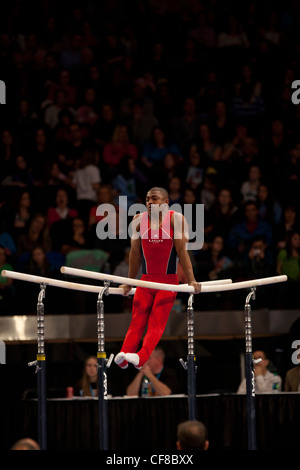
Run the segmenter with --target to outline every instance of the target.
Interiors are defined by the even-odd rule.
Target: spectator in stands
[[[198,271],[201,278],[210,281],[222,279],[230,277],[228,274],[233,265],[233,264],[228,255],[224,249],[224,240],[220,235],[215,235],[212,239],[208,244],[205,250],[199,251],[198,262]]]
[[[70,235],[71,229],[72,220],[76,217],[78,217],[78,213],[77,209],[69,207],[69,196],[67,190],[61,188],[57,190],[55,197],[55,205],[51,204],[48,209],[46,217],[47,219],[47,227],[48,227],[51,239],[52,250],[55,251],[60,252],[61,248],[66,242]]]
[[[258,187],[257,192],[257,198],[256,198],[258,206],[259,212],[259,216],[260,220],[263,220],[267,222],[271,225],[273,229],[277,228],[282,218],[282,210],[281,206],[278,202],[273,196],[272,190],[269,184],[261,182]]]
[[[73,114],[74,110],[70,105],[68,107],[66,94],[64,90],[57,89],[54,95],[54,99],[52,103],[47,106],[44,113],[44,122],[50,129],[54,130],[59,123],[59,115],[61,111],[66,109]]]
[[[277,250],[284,249],[286,245],[288,235],[293,231],[299,230],[299,222],[298,213],[294,205],[289,205],[284,208],[281,220],[278,226],[275,231],[276,248]]]
[[[79,161],[73,177],[73,185],[76,192],[76,206],[79,215],[87,224],[90,210],[97,200],[97,190],[99,189],[101,182],[101,176],[99,166],[99,154],[97,150],[91,149],[87,149]]]
[[[182,205],[183,201],[183,197],[182,190],[183,189],[181,180],[178,176],[174,176],[169,179],[168,186],[167,185],[169,196],[169,204],[170,208],[173,204],[177,204]]]
[[[223,156],[223,145],[227,142],[232,138],[234,130],[231,120],[228,114],[227,105],[224,101],[220,100],[216,102],[212,115],[211,131],[214,136],[216,142],[220,144],[222,147],[221,151]]]
[[[282,379],[278,374],[274,373],[269,370],[269,366],[270,362],[267,356],[265,351],[258,350],[253,352],[253,357],[254,361],[259,361],[254,363],[254,367],[255,393],[273,393],[273,385],[277,384],[276,390],[280,392],[282,387]],[[240,394],[246,394],[246,378],[244,378],[239,385],[237,393]]]
[[[27,157],[29,166],[32,170],[32,173],[35,179],[39,184],[39,185],[43,185],[48,165],[51,162],[52,156],[53,143],[50,136],[43,127],[38,127],[35,133],[34,140],[30,149]]]
[[[170,85],[166,79],[164,80],[161,79],[158,84],[154,98],[154,114],[159,121],[159,126],[166,129],[167,134],[171,132],[172,123],[171,125],[172,120],[176,114],[176,101],[173,96],[170,89]]]
[[[290,280],[296,281],[300,281],[300,232],[292,232],[288,234],[287,240],[286,247],[279,251],[277,259],[277,274],[279,275],[286,274]]]
[[[93,129],[94,135],[94,139],[95,143],[99,145],[102,148],[107,143],[112,141],[113,135],[117,125],[116,114],[113,106],[109,103],[104,103],[101,108],[99,118],[95,124]]]
[[[282,182],[282,174],[283,164],[288,151],[289,141],[287,134],[287,130],[282,119],[274,118],[276,119],[272,119],[263,136],[261,137],[260,142],[261,153],[263,156],[261,163],[263,173],[268,175],[269,179],[272,183],[275,196],[278,197]]]
[[[217,176],[215,169],[209,167],[206,171],[203,182],[203,185],[200,191],[200,203],[204,204],[204,208],[205,212],[209,211],[215,202],[216,198],[218,185]]]
[[[253,85],[243,84],[240,89],[238,94],[233,98],[231,106],[231,111],[233,116],[237,122],[242,122],[246,124],[251,130],[255,135],[259,132],[259,128],[263,123],[263,119],[265,114],[266,108],[265,103],[262,97],[258,96],[253,96]]]
[[[240,91],[243,86],[244,85],[248,86],[252,89],[252,93],[251,100],[253,100],[256,96],[261,97],[262,93],[262,86],[259,80],[255,76],[253,68],[250,64],[247,63],[242,65],[241,72],[241,77],[239,81],[235,84],[235,90],[237,95],[239,95]]]
[[[34,440],[30,438],[22,438],[14,443],[12,446],[10,450],[31,450],[29,451],[37,450],[41,450],[39,444]]]
[[[227,27],[224,27],[220,33],[217,38],[217,47],[222,48],[229,48],[233,47],[234,48],[239,47],[244,48],[248,48],[249,46],[247,35],[243,30],[237,18],[233,15],[231,15],[227,23]]]
[[[11,173],[8,174],[2,182],[2,186],[13,186],[21,188],[26,188],[30,189],[34,187],[37,183],[37,182],[32,174],[31,170],[28,165],[26,158],[22,155],[17,155],[15,159],[13,167]]]
[[[88,229],[90,230],[92,227],[94,230],[96,224],[105,217],[107,213],[103,215],[97,215],[97,207],[103,204],[108,204],[114,207],[117,214],[118,210],[118,207],[115,202],[115,193],[111,184],[101,184],[97,191],[97,201],[95,205],[91,208],[89,216]]]
[[[210,281],[233,278],[234,268],[233,262],[228,253],[224,245],[224,240],[222,236],[215,233],[196,255],[196,271],[199,278],[205,281]],[[221,300],[219,294],[211,294],[210,296],[199,301],[195,299],[196,305],[203,309],[219,309],[221,304],[223,305],[234,296],[229,295]]]
[[[4,129],[2,132],[0,146],[0,154],[1,162],[0,173],[0,177],[1,181],[13,170],[14,160],[16,156],[18,151],[16,141],[12,131],[8,129]]]
[[[196,99],[192,96],[184,99],[182,110],[182,114],[177,118],[173,120],[172,125],[172,133],[173,139],[176,144],[179,148],[181,152],[184,152],[191,144],[195,142],[198,137],[199,133],[199,126],[201,122],[200,117],[197,110]]]
[[[137,101],[141,103],[143,107],[143,113],[146,115],[154,115],[153,97],[151,93],[148,88],[147,81],[142,78],[138,78],[134,80],[133,87],[132,91],[129,92],[129,96],[123,99],[122,98],[119,100],[120,104],[119,103],[120,109],[120,115],[121,119],[125,119],[126,120],[130,117],[132,108],[132,104]]]
[[[4,223],[4,221],[0,221],[0,246],[4,247],[7,253],[14,256],[16,253],[16,246],[15,242],[13,238],[8,231],[7,232]]]
[[[190,187],[195,190],[199,189],[203,183],[206,165],[205,158],[201,154],[197,145],[196,144],[192,144],[189,149],[188,154],[188,160],[187,167],[185,171],[185,183]]]
[[[78,217],[74,217],[71,222],[71,234],[65,239],[60,251],[63,255],[66,255],[72,251],[76,250],[89,249],[91,246],[89,238],[84,220]]]
[[[18,197],[16,205],[12,207],[11,214],[11,218],[9,224],[9,231],[16,240],[20,234],[24,233],[33,214],[32,200],[31,195],[26,189]]]
[[[208,25],[208,18],[201,8],[197,16],[196,27],[190,30],[189,33],[190,36],[195,38],[198,43],[212,49],[215,45],[216,38],[214,29]]]
[[[258,236],[253,239],[251,243],[250,248],[244,261],[243,268],[243,277],[246,279],[256,279],[274,276],[276,271],[275,266],[275,260],[271,250],[266,251],[266,244],[264,238],[260,236]]]
[[[208,434],[206,426],[202,422],[196,421],[191,420],[180,423],[177,428],[177,443],[176,441],[177,450],[181,451],[196,452],[201,451],[208,450],[209,446]]]
[[[235,269],[236,275],[240,281],[244,280],[257,279],[269,277],[276,275],[276,260],[272,250],[266,250],[266,244],[264,238],[260,236],[256,236],[252,241],[249,249],[244,257],[235,261]],[[261,286],[255,298],[255,308],[277,308],[278,286],[272,285],[265,286]],[[239,291],[234,299],[237,301],[241,298],[241,294]]]
[[[118,198],[121,196],[126,196],[127,199],[126,204],[127,205],[122,208],[127,210],[131,205],[142,200],[143,190],[148,181],[146,177],[142,171],[138,168],[137,168],[135,160],[131,157],[124,157],[121,162],[119,166],[119,170],[116,176],[113,181],[113,186]]]
[[[161,180],[160,181],[159,186],[163,187],[167,187],[171,178],[177,176],[182,177],[182,171],[184,170],[183,165],[183,159],[177,155],[173,153],[167,153],[161,163],[160,168],[159,175],[157,175],[157,181]]]
[[[57,82],[47,82],[48,88],[48,97],[47,95],[48,100],[52,102],[54,101],[57,90],[61,90],[64,91],[67,105],[73,107],[77,104],[77,87],[71,83],[71,77],[70,70],[62,69],[59,74]]]
[[[273,235],[271,226],[266,222],[259,220],[259,214],[256,202],[252,201],[247,201],[244,206],[244,219],[233,226],[229,234],[228,240],[229,246],[232,251],[234,256],[244,256],[247,252],[251,243],[255,237],[260,236],[264,237],[266,245],[266,250],[272,250],[273,244]]]
[[[300,392],[300,353],[298,353],[296,359],[298,362],[298,364],[287,371],[284,382],[284,392]],[[297,349],[299,350],[299,345]]]
[[[216,198],[213,204],[210,209],[206,212],[205,223],[205,235],[208,236],[212,233],[217,233],[223,236],[224,243],[227,245],[227,240],[229,233],[233,226],[237,223],[238,219],[238,207],[235,203],[232,193],[231,189],[228,187],[220,187],[218,191]]]
[[[67,191],[64,189],[58,189],[56,193],[55,203],[55,207],[49,207],[47,214],[47,224],[49,228],[55,223],[62,220],[71,219],[78,216],[78,210],[69,207],[69,197]]]
[[[128,386],[126,392],[128,396],[132,395],[137,396],[141,395],[143,380],[146,377],[149,388],[149,396],[166,396],[177,393],[179,385],[178,384],[178,380],[175,372],[172,368],[165,366],[165,353],[162,348],[156,347],[148,360],[139,371],[133,380]]]
[[[87,141],[82,125],[76,122],[71,122],[69,128],[69,137],[61,141],[59,148],[61,153],[66,157],[64,162],[68,170],[75,170],[75,167],[78,162],[83,156],[85,151],[88,147]]]
[[[84,97],[84,102],[76,109],[75,114],[75,120],[79,123],[84,124],[90,128],[92,128],[99,119],[97,98],[95,90],[93,88],[89,88],[85,90]]]
[[[128,274],[129,260],[130,247],[126,247],[124,251],[124,258],[119,262],[112,273],[116,276],[127,277]],[[141,266],[136,277],[137,279],[141,279],[142,274]]]
[[[118,124],[115,128],[111,141],[105,144],[103,150],[103,160],[110,170],[110,176],[113,177],[116,173],[117,168],[120,163],[125,156],[130,156],[136,161],[138,157],[138,153],[137,148],[134,144],[130,142],[130,139],[127,126]]]
[[[300,189],[300,143],[296,142],[291,142],[290,147],[285,159],[282,158],[282,162],[278,169],[279,175],[280,191],[280,195],[284,200],[292,203],[297,200]]]
[[[65,188],[70,187],[72,187],[72,181],[69,175],[68,176],[64,170],[63,165],[60,161],[55,161],[50,165],[49,170],[47,173],[46,182],[47,187],[48,185],[50,192],[54,192],[50,190],[52,189],[56,191],[58,186],[59,187]]]
[[[19,147],[20,149],[27,148],[31,144],[32,138],[34,134],[35,129],[38,124],[38,118],[37,113],[33,110],[31,105],[27,99],[21,99],[19,104],[17,117],[16,120],[15,131],[18,136]]]
[[[51,277],[51,275],[53,271],[50,263],[47,258],[47,253],[41,247],[37,246],[37,247],[33,249],[30,255],[30,257],[28,265],[28,273],[33,275],[45,277]]]
[[[46,251],[44,252],[49,252],[51,248],[51,241],[48,230],[46,222],[46,217],[39,213],[33,214],[33,216],[25,233],[19,236],[17,242],[17,254],[18,256],[32,252],[35,247],[40,246]]]
[[[178,147],[175,143],[169,141],[163,129],[157,126],[153,130],[151,139],[147,142],[145,144],[142,151],[142,156],[141,160],[146,168],[150,169],[156,164],[162,162],[164,158],[167,153],[174,153],[179,156],[181,156],[181,152]]]
[[[128,125],[130,133],[133,142],[139,150],[144,147],[142,146],[151,139],[152,133],[154,127],[158,126],[159,122],[155,116],[151,115],[144,114],[143,107],[141,103],[138,101],[132,104],[132,110],[131,115],[128,121]]]
[[[89,356],[84,362],[84,366],[83,373],[81,378],[74,387],[74,396],[93,397],[98,397],[98,382],[97,361],[97,357],[93,356]]]
[[[293,231],[287,236],[286,243],[286,247],[278,251],[276,271],[278,275],[286,275],[288,279],[284,286],[280,286],[277,291],[280,299],[280,305],[290,308],[297,308],[298,304],[297,300],[300,283],[300,231]]]
[[[61,50],[60,59],[60,63],[63,69],[71,70],[74,67],[80,64],[82,60],[81,58],[82,38],[81,34],[75,32],[71,35],[70,40],[67,46]]]
[[[63,109],[59,112],[58,117],[58,122],[54,130],[54,139],[57,144],[58,142],[58,148],[62,147],[62,143],[69,142],[71,139],[71,135],[70,126],[74,123],[75,119],[74,113],[67,109]]]
[[[220,144],[216,142],[212,139],[210,127],[206,124],[202,123],[199,127],[199,147],[200,151],[206,158],[207,164],[214,166],[221,158],[221,148]]]
[[[5,270],[9,271],[13,271],[13,266],[10,261],[10,258],[7,251],[4,247],[0,245],[0,306],[2,314],[3,315],[14,312],[15,306],[16,297],[16,293],[15,289],[13,285],[14,283],[13,279],[3,277],[1,273]]]
[[[242,200],[243,202],[251,200],[252,201],[256,201],[257,199],[257,195],[258,189],[261,179],[262,176],[260,168],[256,165],[251,165],[248,175],[248,179],[242,183],[240,190],[241,192]]]
[[[233,135],[228,136],[225,141],[223,145],[221,159],[227,161],[235,161],[239,160],[242,156],[244,152],[244,146],[246,142],[246,139],[249,139],[249,135],[247,127],[244,125],[240,124],[235,127],[233,131]],[[255,154],[258,152],[256,150]],[[254,153],[252,149],[252,153]]]

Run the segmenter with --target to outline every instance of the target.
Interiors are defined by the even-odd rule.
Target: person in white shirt
[[[281,391],[282,387],[282,380],[280,376],[271,372],[268,370],[269,360],[267,357],[265,351],[258,350],[253,352],[253,359],[256,361],[262,359],[258,362],[254,363],[255,389],[255,393],[272,393],[276,390],[277,391]],[[246,378],[244,378],[240,384],[237,393],[240,394],[246,394]],[[273,385],[275,382],[277,385],[274,391]]]
[[[84,153],[78,164],[73,177],[73,186],[76,191],[76,205],[80,216],[87,224],[90,210],[97,200],[97,191],[100,187],[101,181],[101,176],[99,166],[99,155],[97,151],[87,149]]]

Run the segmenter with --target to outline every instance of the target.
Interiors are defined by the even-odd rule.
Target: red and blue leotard
[[[162,222],[161,226],[156,230],[150,227],[148,213],[143,213],[140,225],[140,231],[142,255],[142,266],[143,274],[152,276],[155,275],[161,276],[163,275],[176,274],[177,270],[177,261],[178,259],[173,240],[174,236],[174,230],[171,224],[171,217],[174,211],[168,211]]]

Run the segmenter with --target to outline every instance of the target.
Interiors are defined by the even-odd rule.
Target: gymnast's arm
[[[128,278],[136,279],[137,274],[138,274],[141,263],[141,240],[139,234],[139,224],[138,224],[131,238],[131,247],[129,257],[129,265]],[[124,295],[128,295],[132,287],[133,286],[127,285],[120,285],[119,287],[124,289]],[[140,216],[135,216],[133,220]]]
[[[171,223],[173,224],[174,232],[174,245],[182,268],[187,279],[188,284],[194,287],[195,293],[199,293],[201,290],[201,284],[196,281],[194,275],[192,264],[188,253],[186,247],[188,240],[188,234],[186,229],[187,225],[185,220],[182,214],[174,212],[172,216]]]

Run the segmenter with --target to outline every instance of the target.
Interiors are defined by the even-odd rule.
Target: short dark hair
[[[160,192],[163,197],[167,199],[169,199],[169,195],[167,190],[165,188],[161,187],[153,187],[147,192],[152,191],[156,191]]]
[[[182,450],[204,450],[206,441],[208,437],[207,430],[206,426],[201,422],[196,420],[189,420],[191,421],[186,421],[179,424],[177,428],[177,438]]]

